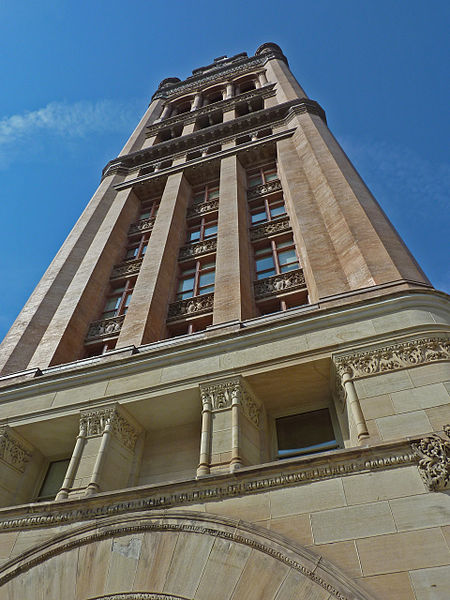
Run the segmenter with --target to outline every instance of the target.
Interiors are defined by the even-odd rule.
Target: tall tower
[[[219,57],[184,80],[163,79],[144,116],[118,157],[106,164],[99,187],[1,345],[0,370],[0,590],[7,599],[47,600],[266,599],[441,599],[448,590],[448,486],[450,474],[450,412],[445,381],[449,378],[448,299],[431,285],[327,127],[324,110],[297,83],[279,46],[266,42],[251,56]]]

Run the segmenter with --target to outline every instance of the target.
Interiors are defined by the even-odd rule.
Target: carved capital
[[[415,454],[419,459],[419,471],[423,479],[429,490],[434,491],[444,490],[450,481],[450,424],[443,427],[445,438],[435,434],[426,437],[422,439],[417,443],[412,445]]]
[[[32,454],[29,447],[24,442],[8,425],[0,426],[0,459],[9,465],[22,472],[25,470],[26,463],[30,460]]]
[[[200,384],[200,392],[203,404],[211,406],[212,410],[219,410],[231,408],[232,405],[239,404],[243,412],[252,423],[259,428],[261,417],[261,405],[244,382],[243,378],[239,376],[211,383]]]
[[[450,360],[450,344],[447,338],[431,338],[411,340],[404,342],[336,358],[335,363],[337,371],[341,376],[346,372],[354,379],[416,366],[438,361]]]
[[[111,406],[82,412],[80,416],[80,434],[89,437],[94,437],[103,435],[108,425],[112,433],[121,444],[133,452],[139,432],[126,416],[123,410],[117,406]]]

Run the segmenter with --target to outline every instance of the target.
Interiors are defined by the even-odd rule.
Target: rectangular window
[[[213,183],[207,184],[198,189],[194,191],[193,200],[194,204],[218,198],[219,196],[219,187],[216,181]]]
[[[338,448],[339,446],[334,432],[330,414],[328,409],[320,409],[320,410],[287,416],[276,419],[277,449],[277,457],[280,459],[317,453]]]
[[[70,458],[56,461],[50,463],[38,496],[37,501],[53,500],[62,486],[70,460]]]
[[[215,269],[215,261],[206,262],[196,261],[194,266],[183,270],[180,275],[179,280],[177,296],[177,300],[181,300],[199,295],[210,293],[214,291]]]
[[[291,236],[280,240],[272,240],[256,247],[254,253],[255,259],[256,279],[262,279],[270,276],[287,272],[293,270],[298,269],[299,265],[294,246],[293,240]]]
[[[266,197],[250,204],[250,216],[252,225],[266,221],[270,221],[286,214],[285,205],[282,197],[278,194],[277,198]]]
[[[278,179],[277,169],[275,164],[270,164],[272,165],[268,165],[250,170],[247,175],[247,180],[248,188],[256,187],[257,186]]]
[[[194,222],[194,223],[188,230],[187,239],[187,243],[193,243],[217,237],[217,213],[214,213]]]
[[[107,299],[105,305],[101,318],[104,319],[110,318],[122,315],[126,313],[131,299],[134,283],[127,281],[125,285],[113,289]]]

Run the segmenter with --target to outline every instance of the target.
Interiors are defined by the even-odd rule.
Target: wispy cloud
[[[84,137],[91,134],[122,132],[129,132],[137,120],[137,102],[124,103],[107,100],[101,100],[96,102],[82,101],[73,103],[61,102],[52,102],[43,107],[38,109],[0,118],[0,157],[12,148],[16,150],[25,142],[35,141],[37,136],[43,137],[52,135],[68,137],[72,139]]]

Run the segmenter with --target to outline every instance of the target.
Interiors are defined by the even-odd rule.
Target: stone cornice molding
[[[24,472],[27,463],[32,458],[32,447],[7,425],[0,426],[0,460],[12,467],[20,472]]]
[[[226,83],[227,80],[249,73],[259,67],[263,66],[268,60],[275,59],[283,59],[287,62],[283,54],[275,51],[269,51],[259,56],[246,57],[236,61],[235,63],[229,63],[222,66],[213,67],[213,72],[204,71],[198,74],[193,75],[185,80],[161,87],[152,95],[152,100],[159,98],[165,98],[172,99],[193,92],[201,91],[202,89],[222,80]]]
[[[286,118],[291,108],[297,105],[303,107],[303,111],[318,114],[323,118],[325,114],[317,102],[307,99],[297,99],[266,109],[256,111],[230,121],[199,130],[190,134],[178,137],[155,145],[117,158],[109,162],[103,170],[102,178],[108,175],[111,168],[121,167],[125,169],[129,169],[154,160],[161,160],[181,151],[188,150],[209,142],[219,143],[221,137],[227,137],[242,133],[249,129],[268,125]]]
[[[80,413],[80,434],[87,438],[92,437],[98,437],[104,435],[107,426],[110,426],[111,431],[115,438],[126,448],[131,451],[134,451],[135,445],[140,432],[136,425],[130,422],[130,418],[118,404],[112,406],[104,407],[91,410],[85,410]]]
[[[195,122],[198,117],[219,110],[224,111],[229,110],[239,103],[247,101],[257,97],[266,98],[271,97],[275,95],[274,84],[266,84],[263,87],[248,91],[248,92],[201,107],[195,110],[179,114],[153,123],[146,128],[146,138],[154,135],[159,131],[180,124],[187,124]]]
[[[260,465],[253,467],[244,467],[232,474],[215,475],[187,481],[131,489],[113,492],[103,492],[89,498],[38,503],[0,509],[0,531],[40,527],[48,527],[67,523],[84,521],[116,514],[125,514],[136,511],[188,506],[194,504],[305,484],[314,481],[417,464],[418,458],[410,442],[417,443],[419,436],[408,441],[387,442],[368,447],[358,447],[328,452],[318,456],[289,459],[279,462]]]
[[[361,378],[413,367],[439,361],[450,361],[450,343],[447,336],[414,339],[361,351],[346,355],[333,357],[337,373],[341,376],[347,373],[353,379]]]
[[[419,471],[426,485],[430,491],[440,491],[445,489],[450,482],[450,425],[443,426],[443,434],[445,437],[435,434],[423,438],[411,446],[419,459]]]

